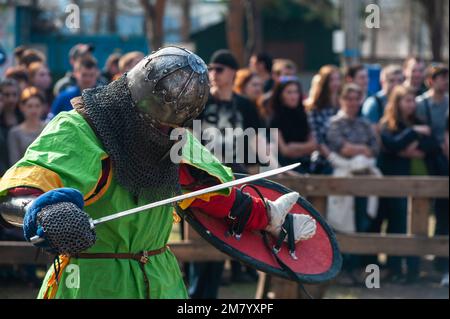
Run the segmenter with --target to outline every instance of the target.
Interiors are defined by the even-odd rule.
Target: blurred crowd
[[[242,67],[230,51],[222,49],[215,52],[207,62],[211,86],[209,99],[199,119],[203,129],[213,127],[223,131],[227,128],[278,128],[278,133],[274,140],[266,136],[259,136],[248,142],[256,154],[265,147],[276,148],[276,156],[271,163],[275,166],[301,162],[301,166],[293,174],[320,174],[337,176],[386,175],[425,175],[448,176],[448,66],[441,64],[429,63],[417,57],[408,57],[402,65],[385,65],[378,80],[382,89],[372,95],[368,95],[369,79],[367,65],[351,65],[343,70],[337,66],[325,65],[314,75],[308,93],[303,89],[300,71],[293,61],[271,57],[265,53],[251,55],[248,66]],[[98,66],[93,46],[79,43],[71,49],[68,57],[72,69],[56,82],[46,64],[46,56],[38,50],[21,46],[14,51],[15,64],[0,75],[0,176],[13,164],[21,158],[29,146],[45,127],[46,123],[61,112],[73,110],[70,101],[86,89],[108,84],[129,70],[144,57],[144,53],[111,54],[102,69]],[[407,198],[360,198],[331,196],[328,201],[327,218],[336,231],[346,232],[407,233]],[[195,263],[188,266],[191,298],[216,297],[224,263]],[[420,261],[419,257],[388,257],[385,267],[387,281],[410,283],[420,280]],[[376,256],[361,256],[345,255],[344,270],[355,281],[367,263],[379,263]],[[432,209],[436,219],[435,235],[448,235],[448,200],[435,200]],[[256,280],[257,272],[232,261],[232,281],[238,282]],[[252,173],[257,166],[246,152],[242,160],[229,164],[236,173]],[[436,269],[444,276],[443,283],[448,285],[448,259],[435,258]],[[17,240],[23,236],[16,230],[0,229],[0,240]],[[224,147],[233,141],[225,138],[220,141]],[[28,267],[24,273],[31,274]]]

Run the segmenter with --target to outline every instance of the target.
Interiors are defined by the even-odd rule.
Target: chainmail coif
[[[139,113],[132,100],[126,77],[122,77],[106,86],[82,91],[82,97],[83,103],[74,103],[74,108],[86,118],[102,143],[112,162],[113,175],[120,185],[137,197],[142,197],[150,201],[155,201],[163,199],[179,194],[180,190],[178,171],[179,165],[172,162],[169,155],[170,150],[174,142],[166,135],[154,127],[148,118]]]

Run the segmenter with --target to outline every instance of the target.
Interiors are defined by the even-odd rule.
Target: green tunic
[[[23,186],[37,187],[45,191],[58,187],[72,187],[81,191],[86,201],[85,211],[94,219],[114,213],[147,204],[144,200],[135,198],[116,182],[112,169],[107,183],[97,195],[96,187],[102,174],[102,160],[108,157],[98,139],[86,121],[75,111],[60,113],[45,129],[37,140],[30,146],[25,155],[15,166],[8,171],[0,182],[0,196],[5,194],[8,188]],[[54,298],[144,298],[147,294],[144,278],[139,262],[134,260],[110,259],[81,259],[71,258],[67,267],[62,270],[62,275]],[[85,252],[91,253],[138,253],[144,251],[155,250],[166,246],[173,224],[173,206],[164,206],[105,223],[96,227],[97,243]],[[150,288],[150,298],[188,298],[177,260],[169,248],[163,253],[149,257],[149,262],[144,265]],[[221,182],[232,180],[231,169],[222,166],[189,132],[187,142],[183,149],[183,161],[200,169],[207,171]],[[193,149],[200,149],[203,156],[208,158],[207,164],[195,162],[191,155]],[[39,294],[39,298],[43,297],[53,272],[52,266],[48,271]]]

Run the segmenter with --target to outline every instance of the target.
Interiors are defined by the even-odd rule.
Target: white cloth
[[[327,200],[327,220],[332,227],[339,232],[350,233],[356,231],[355,216],[355,202],[353,196],[329,196]],[[383,176],[381,172],[376,166],[376,160],[373,158],[369,158],[363,155],[359,155],[349,159],[347,159],[335,153],[331,153],[328,158],[334,169],[333,176],[338,177],[350,177],[359,175],[373,175],[379,177]],[[367,212],[370,217],[374,219],[377,215],[378,205],[378,199],[375,195],[368,198]]]
[[[279,197],[277,200],[273,201],[268,200],[269,210],[269,216],[270,220],[269,224],[265,229],[275,237],[279,236],[283,224],[287,215],[299,198],[299,194],[296,192],[292,192]],[[315,219],[308,215],[302,214],[293,214],[293,220],[294,236],[295,242],[302,240],[306,240],[314,236],[317,227]],[[287,241],[287,236],[284,240]]]

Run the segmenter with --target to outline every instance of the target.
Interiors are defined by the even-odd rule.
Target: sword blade
[[[91,227],[93,228],[97,225],[102,223],[120,218],[133,214],[157,207],[174,203],[209,193],[215,192],[221,190],[243,184],[255,181],[264,178],[272,176],[289,171],[299,166],[301,163],[297,163],[271,170],[243,178],[220,184],[192,192],[151,203],[138,207],[106,216],[91,221]]]

